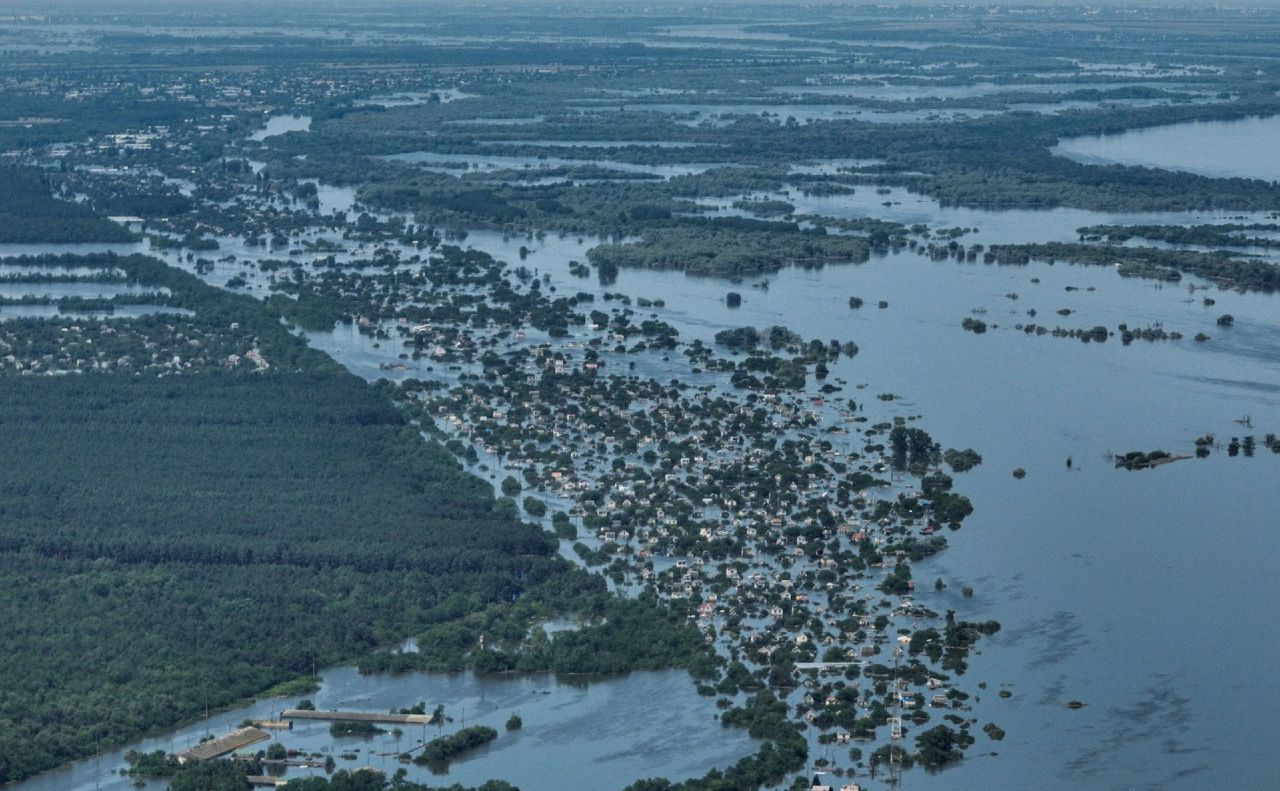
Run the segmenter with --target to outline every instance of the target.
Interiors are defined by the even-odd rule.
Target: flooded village
[[[857,778],[890,778],[913,761],[915,732],[933,729],[940,746],[927,759],[935,768],[954,761],[984,733],[965,702],[982,691],[964,684],[963,674],[982,635],[999,630],[995,622],[969,623],[929,607],[927,594],[946,581],[913,579],[911,563],[941,552],[973,507],[953,489],[952,475],[981,461],[976,451],[946,451],[911,419],[880,413],[895,396],[829,376],[828,367],[859,352],[851,339],[804,339],[782,326],[725,332],[711,344],[686,339],[661,317],[662,298],[576,291],[569,271],[551,274],[444,243],[405,243],[403,218],[362,214],[354,224],[314,206],[295,212],[298,234],[268,252],[210,260],[151,244],[155,254],[218,285],[286,296],[321,317],[297,313],[301,325],[346,324],[386,353],[370,378],[395,378],[397,399],[428,436],[439,436],[461,461],[559,539],[563,556],[606,575],[616,589],[630,596],[647,595],[695,623],[724,666],[697,687],[724,709],[747,697],[777,700],[808,744],[812,770],[847,779],[842,788],[860,788]],[[257,743],[268,734],[246,727],[175,754],[178,762],[236,755],[262,756],[263,782],[327,768],[320,752],[273,761]],[[165,327],[198,355],[190,360],[159,348],[148,366],[119,357],[113,364],[166,374],[203,366],[271,368],[272,361],[250,345],[206,349],[171,325]],[[6,357],[19,371],[82,370],[86,364],[62,341],[63,356]],[[292,196],[267,191],[241,195],[232,209],[246,217],[274,215]],[[72,260],[87,283],[112,268],[110,254]],[[431,743],[420,738],[398,756],[407,762]],[[116,333],[110,312],[89,334]],[[326,231],[335,239],[316,250],[311,238]],[[219,249],[243,244],[233,237],[217,236]],[[37,259],[9,259],[35,269],[47,263]],[[375,716],[366,712],[346,714],[358,723]]]
[[[1273,293],[1280,280],[1279,180],[1239,176],[1267,164],[1214,155],[1202,174],[1177,155],[1178,134],[1152,163],[1096,131],[1186,129],[1280,129],[1280,72],[1195,51],[1183,61],[1089,62],[1066,33],[1075,12],[1043,11],[1053,34],[932,29],[920,47],[766,26],[626,22],[617,41],[582,21],[534,46],[515,27],[475,45],[465,13],[456,33],[312,30],[306,39],[335,58],[322,66],[186,67],[227,45],[188,52],[182,27],[152,30],[179,67],[119,80],[32,78],[7,88],[84,104],[121,96],[161,112],[104,131],[75,119],[74,135],[5,139],[2,168],[57,207],[29,224],[46,238],[0,237],[0,378],[65,382],[87,404],[68,434],[111,406],[92,386],[109,378],[122,393],[156,385],[157,415],[204,377],[230,389],[296,378],[319,414],[304,438],[292,427],[306,397],[254,425],[254,410],[226,395],[215,419],[292,450],[265,473],[215,441],[208,475],[147,441],[216,421],[197,412],[127,420],[111,440],[195,478],[177,510],[197,522],[218,488],[265,481],[302,516],[270,525],[228,519],[228,537],[135,538],[106,528],[68,551],[62,524],[0,534],[0,553],[68,562],[69,610],[147,589],[178,590],[162,564],[202,582],[205,567],[254,568],[215,611],[193,593],[167,593],[168,617],[196,624],[259,605],[270,614],[233,632],[249,645],[284,634],[299,607],[318,617],[262,674],[213,668],[204,626],[179,635],[191,663],[169,663],[174,691],[145,699],[164,715],[73,738],[12,773],[14,791],[214,787],[552,789],[792,789],[853,791],[1045,780],[1047,788],[1167,776],[1173,788],[1201,776],[1214,735],[1188,712],[1212,705],[1240,712],[1239,731],[1264,729],[1240,697],[1272,683],[1241,664],[1227,701],[1204,702],[1214,637],[1178,653],[1159,650],[1174,627],[1225,625],[1184,589],[1193,563],[1229,563],[1204,534],[1234,482],[1266,498],[1279,414]],[[318,489],[363,488],[315,507],[296,489],[302,456],[348,429],[384,431],[376,454],[342,434],[344,457],[317,473]],[[358,502],[335,550],[314,526],[335,503]],[[75,25],[40,30],[51,55],[98,34]],[[35,519],[21,498],[64,488],[18,483],[4,513]],[[416,542],[473,505],[444,548]],[[1106,20],[1119,31],[1165,24],[1159,14]],[[348,47],[390,59],[374,68],[343,65]],[[53,596],[30,593],[14,609],[34,618]],[[124,686],[153,671],[117,667],[104,678]],[[333,396],[316,383],[337,375],[360,395]],[[1271,585],[1218,568],[1220,585]],[[63,231],[62,222],[94,225],[91,241]],[[143,566],[139,580],[90,577]],[[129,480],[110,470],[94,474],[128,493]],[[1174,606],[1158,630],[1138,618]],[[410,499],[436,498],[409,517]]]

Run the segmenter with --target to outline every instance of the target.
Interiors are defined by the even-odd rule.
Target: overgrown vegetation
[[[179,376],[96,375],[52,377],[0,376],[0,440],[13,460],[0,477],[0,603],[7,615],[0,624],[5,670],[0,675],[0,781],[16,780],[148,731],[261,692],[321,665],[355,658],[403,636],[459,617],[486,602],[504,602],[568,572],[540,531],[497,509],[486,484],[464,473],[446,450],[419,437],[385,395],[303,346],[245,298],[230,296],[157,264],[134,261],[127,266],[138,275],[151,266],[206,326],[227,328],[232,316],[261,329],[262,347],[294,363],[263,372],[207,371]]]
[[[51,184],[47,176],[35,168],[4,166],[0,168],[0,243],[79,242],[132,242],[136,237],[124,227],[97,215],[88,207],[78,203],[53,197]]]

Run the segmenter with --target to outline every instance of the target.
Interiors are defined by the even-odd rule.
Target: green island
[[[431,740],[413,760],[417,763],[445,767],[451,761],[463,754],[490,742],[497,738],[497,730],[484,726],[474,726],[460,730],[453,734]]]
[[[801,231],[799,227],[781,223],[759,223],[760,229],[746,222],[725,222],[685,228],[672,228],[646,234],[640,242],[598,246],[589,250],[588,259],[604,276],[623,267],[638,267],[662,269],[680,269],[694,274],[729,275],[774,271],[788,265],[816,265],[836,261],[862,262],[868,258],[869,248],[864,239]],[[778,230],[768,227],[773,225],[785,226]]]

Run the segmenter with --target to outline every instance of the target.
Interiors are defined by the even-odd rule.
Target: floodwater
[[[529,169],[594,166],[622,172],[647,174],[664,178],[701,173],[720,165],[713,163],[687,163],[651,165],[630,163],[604,159],[574,159],[554,157],[507,156],[476,154],[453,154],[423,151],[386,155],[386,159],[420,165],[432,169],[440,169],[451,174],[461,174],[470,170],[478,172],[512,169]]]
[[[270,137],[291,132],[305,132],[310,130],[312,119],[310,115],[273,115],[267,119],[265,127],[254,132],[248,139],[256,141],[262,141]]]
[[[1158,449],[1190,455],[1195,437],[1212,432],[1219,441],[1280,430],[1280,319],[1275,296],[1173,286],[1119,278],[1111,268],[1037,264],[1014,266],[932,262],[910,252],[814,270],[789,269],[737,285],[670,272],[623,270],[609,287],[567,276],[566,258],[583,258],[575,239],[515,240],[507,257],[522,243],[533,251],[523,264],[551,276],[558,289],[616,292],[665,300],[666,307],[650,311],[704,342],[728,326],[783,324],[807,337],[856,341],[861,353],[832,367],[831,376],[851,383],[839,396],[869,402],[876,393],[896,393],[903,398],[873,414],[924,415],[921,425],[946,447],[975,447],[986,459],[975,471],[955,476],[957,489],[971,497],[977,510],[944,553],[915,567],[924,584],[915,597],[937,610],[954,609],[964,618],[1000,620],[1005,630],[983,643],[969,675],[990,684],[974,708],[980,724],[994,721],[1010,733],[1001,744],[980,739],[960,767],[935,775],[908,773],[904,785],[927,788],[1200,788],[1209,780],[1242,787],[1266,786],[1274,771],[1265,748],[1280,732],[1269,713],[1280,700],[1280,681],[1267,665],[1280,625],[1257,614],[1257,606],[1280,595],[1280,582],[1271,571],[1280,557],[1280,540],[1270,526],[1280,504],[1280,458],[1261,447],[1254,458],[1230,458],[1222,446],[1211,455],[1136,473],[1114,469],[1106,454]],[[1074,339],[1029,336],[1013,328],[1028,321],[1066,327],[1162,325],[1185,336],[1181,341],[1084,343]],[[1069,236],[1078,222],[1118,218],[1056,210],[1018,213],[1012,238]],[[975,309],[993,329],[978,337],[959,328]],[[990,212],[977,216],[991,242],[1005,226]],[[743,306],[730,309],[722,299],[727,289],[742,292]],[[932,225],[953,225],[959,217],[940,208]],[[1179,221],[1183,215],[1141,215],[1134,221]],[[1215,325],[1223,312],[1236,316],[1234,328]],[[936,594],[929,583],[940,576],[949,588]],[[855,294],[867,304],[855,312],[846,303]],[[1090,704],[1077,712],[1064,707],[1073,698]],[[965,584],[977,590],[972,600],[956,593]],[[1015,466],[1028,470],[1025,481],[1011,477]],[[994,695],[1003,686],[1014,694],[1008,701]],[[1254,429],[1235,423],[1248,414]]]
[[[972,230],[958,239],[961,245],[980,244],[986,245],[1078,240],[1080,227],[1108,224],[1183,224],[1276,223],[1273,213],[1226,211],[1151,212],[1104,212],[1066,207],[1043,209],[1006,209],[999,206],[942,206],[933,198],[899,187],[858,186],[852,195],[808,196],[796,191],[754,194],[750,197],[782,198],[796,205],[796,214],[813,214],[841,218],[873,217],[906,225],[924,224],[934,231],[949,228],[967,228]],[[741,213],[730,208],[735,199],[701,201],[705,205],[717,207],[724,213]]]
[[[981,724],[996,722],[1010,733],[999,745],[980,737],[968,760],[941,775],[909,774],[905,783],[915,787],[1066,788],[1198,787],[1209,777],[1251,788],[1271,775],[1269,760],[1255,747],[1280,733],[1268,717],[1269,703],[1280,702],[1280,683],[1266,668],[1267,647],[1280,643],[1280,626],[1256,615],[1252,604],[1280,596],[1280,584],[1270,572],[1280,554],[1280,541],[1268,526],[1280,500],[1274,484],[1280,459],[1261,447],[1254,458],[1230,458],[1221,447],[1207,460],[1189,460],[1142,472],[1115,470],[1106,454],[1158,449],[1190,454],[1196,437],[1211,432],[1221,441],[1280,428],[1280,325],[1274,296],[1172,286],[1120,278],[1110,268],[1057,265],[1002,266],[929,261],[909,252],[877,258],[866,264],[786,270],[737,285],[670,272],[623,270],[609,287],[567,275],[567,260],[581,259],[594,241],[553,235],[541,239],[472,233],[465,243],[514,260],[521,244],[532,251],[523,264],[551,276],[556,289],[665,299],[665,308],[647,310],[678,327],[683,337],[711,341],[717,331],[732,326],[784,324],[806,337],[854,339],[861,353],[833,366],[831,377],[851,382],[840,396],[868,402],[875,393],[897,393],[903,398],[875,414],[924,415],[921,425],[947,447],[975,447],[984,455],[984,465],[955,479],[978,509],[939,557],[916,565],[917,599],[938,610],[955,609],[963,618],[1000,620],[1005,631],[984,642],[969,675],[990,685],[974,707]],[[1185,336],[1181,341],[1086,344],[1073,339],[1028,336],[1012,327],[1028,321],[1067,327],[1160,325]],[[372,341],[352,332],[348,344],[330,335],[318,345],[370,379],[387,374],[362,361]],[[1071,234],[1076,222],[1112,219],[1055,211],[1019,215],[1031,234]],[[960,330],[960,322],[976,310],[992,328],[980,337]],[[722,298],[728,289],[743,293],[743,306],[729,309]],[[1132,221],[1173,222],[1183,215],[1141,215]],[[865,298],[866,306],[854,312],[846,304],[852,294]],[[1222,312],[1236,316],[1234,328],[1215,325]],[[1090,704],[1077,712],[1064,707],[1073,698]],[[941,594],[927,584],[938,577],[949,585]],[[977,590],[972,600],[956,593],[965,584]],[[394,344],[383,344],[383,361],[394,359]],[[956,219],[939,208],[937,227]],[[1026,480],[1013,480],[1015,466],[1029,471]],[[1212,337],[1201,344],[1191,339],[1199,331]],[[1249,414],[1253,430],[1234,422]]]
[[[829,159],[817,159],[799,164],[793,164],[789,170],[789,174],[824,175],[834,175],[844,169],[854,169],[871,167],[886,164],[886,160],[870,158],[833,158]]]
[[[86,255],[112,252],[122,256],[148,252],[149,242],[129,242],[126,243],[0,243],[0,259],[27,256],[58,255],[68,254],[75,255]],[[56,269],[46,269],[45,271],[56,273],[64,270]],[[15,271],[6,267],[6,271]]]
[[[320,214],[328,215],[337,212],[349,212],[354,209],[356,202],[357,188],[350,186],[340,186],[323,183],[316,179],[306,179],[302,182],[317,185],[317,198]]]
[[[55,305],[0,305],[0,322],[17,319],[34,318],[62,318],[82,320],[95,319],[128,319],[154,315],[193,316],[194,312],[184,308],[142,304],[118,305],[111,311],[62,311]]]
[[[614,791],[636,780],[660,774],[676,780],[700,776],[714,767],[727,767],[757,747],[743,730],[718,727],[714,699],[698,696],[684,671],[643,672],[603,679],[564,680],[551,675],[387,674],[360,676],[353,667],[323,670],[321,690],[310,696],[319,710],[387,711],[425,703],[429,713],[439,704],[453,721],[442,728],[404,725],[400,737],[388,725],[384,734],[369,738],[330,736],[329,723],[299,721],[294,729],[274,734],[289,748],[333,755],[338,768],[374,767],[390,775],[403,766],[412,780],[436,786],[457,783],[472,787],[494,778],[516,783],[524,791]],[[134,781],[116,771],[127,766],[122,749],[9,786],[14,791],[123,791],[134,787]],[[207,732],[217,736],[238,727],[244,719],[273,718],[298,699],[270,698],[218,714],[170,734],[140,742],[128,749],[179,751],[197,743]],[[398,762],[394,756],[432,738],[472,725],[486,725],[500,732],[496,740],[452,763],[445,775],[434,775],[426,768]],[[524,721],[521,730],[507,731],[504,724],[514,712]],[[294,768],[286,776],[301,777],[324,770]],[[144,787],[160,791],[167,783],[154,780]],[[250,753],[267,748],[269,741],[250,746]]]
[[[991,113],[977,109],[949,110],[928,109],[924,110],[883,111],[864,109],[848,104],[788,104],[784,105],[764,103],[717,104],[676,103],[656,103],[652,104],[629,104],[611,107],[606,105],[595,106],[579,105],[575,108],[584,113],[613,110],[642,113],[647,112],[688,117],[681,122],[691,125],[705,124],[730,124],[736,116],[752,116],[765,117],[774,122],[784,122],[794,118],[797,123],[804,124],[819,120],[857,120],[873,123],[901,123],[926,120],[951,120],[980,117]]]
[[[798,96],[837,96],[867,99],[906,101],[921,99],[961,99],[990,96],[1010,92],[1041,93],[1065,93],[1085,89],[1107,90],[1135,87],[1176,89],[1184,86],[1160,82],[1078,82],[1012,83],[973,82],[964,84],[892,83],[883,80],[849,83],[779,86],[772,88],[772,92]]]
[[[491,126],[516,126],[540,123],[545,119],[541,116],[529,117],[493,118],[451,119],[442,122],[447,125],[468,125]]]
[[[1280,311],[1276,296],[1223,291],[1190,277],[1177,286],[1119,277],[1112,268],[1036,263],[1017,267],[927,260],[909,251],[874,258],[866,264],[790,269],[737,284],[673,272],[623,270],[609,286],[569,276],[567,261],[581,260],[595,240],[472,233],[465,242],[516,263],[521,244],[531,251],[523,265],[549,275],[556,289],[664,299],[665,308],[644,309],[704,342],[729,326],[783,324],[806,337],[856,341],[861,353],[832,365],[831,378],[850,382],[837,397],[871,403],[869,415],[924,415],[919,424],[945,447],[975,447],[985,458],[980,468],[955,476],[957,489],[971,498],[976,509],[942,555],[915,565],[919,602],[966,619],[998,619],[1005,629],[981,643],[964,687],[987,681],[971,716],[1007,729],[1007,739],[995,744],[982,735],[960,766],[938,774],[908,773],[902,785],[919,789],[970,788],[1014,789],[1268,787],[1275,776],[1269,749],[1280,733],[1272,713],[1280,700],[1280,681],[1272,658],[1280,624],[1261,609],[1280,596],[1280,537],[1272,527],[1280,506],[1280,458],[1261,445],[1252,459],[1217,447],[1210,456],[1137,472],[1115,470],[1107,454],[1156,449],[1191,454],[1195,437],[1280,434]],[[484,679],[422,675],[357,677],[349,670],[328,671],[317,705],[374,709],[443,702],[450,715],[499,728],[513,710],[525,719],[524,731],[507,734],[435,783],[507,777],[526,789],[619,788],[642,776],[690,777],[752,750],[742,733],[718,728],[712,702],[698,698],[684,673],[638,674],[578,688],[543,677]],[[799,211],[976,228],[961,244],[1074,239],[1079,226],[1106,223],[1262,222],[1266,216],[1219,213],[1114,214],[1067,209],[948,208],[899,188],[882,193],[869,186],[850,196],[792,199]],[[1151,136],[1141,148],[1150,163],[1168,167],[1236,168],[1243,174],[1280,179],[1275,152],[1262,145],[1231,145],[1239,125],[1198,125],[1224,132],[1192,157],[1176,127],[1123,134]],[[1022,333],[1014,325],[1030,321],[1052,327],[1161,326],[1186,336],[1180,341],[1091,343]],[[376,379],[400,349],[339,328],[312,341],[361,374]],[[27,791],[125,787],[89,762],[14,787]],[[216,718],[215,732],[279,709],[278,700]],[[201,724],[143,745],[146,750],[183,746],[205,731]],[[375,740],[346,765],[400,766],[392,759],[366,757]],[[964,332],[959,323],[976,312],[991,328],[983,336]],[[744,295],[739,309],[724,304],[729,289]],[[101,759],[104,769],[119,767],[119,754]],[[1234,327],[1216,325],[1224,312],[1235,316]],[[860,311],[847,307],[850,295],[866,300]],[[873,400],[881,392],[901,396],[888,404]],[[1073,699],[1089,704],[1076,712],[1063,705]],[[297,737],[328,739],[303,727]],[[214,283],[241,266],[211,274]]]
[[[152,288],[125,283],[71,282],[58,282],[48,283],[16,281],[12,282],[0,282],[0,298],[19,298],[25,296],[32,296],[58,298],[74,297],[85,298],[108,298],[134,294],[162,292],[166,289]]]
[[[1230,121],[1190,122],[1124,132],[1119,134],[1079,137],[1060,141],[1054,149],[1055,153],[1086,164],[1117,164],[1178,170],[1213,177],[1233,177],[1280,181],[1280,124],[1280,115]]]
[[[616,148],[637,147],[666,148],[670,149],[702,147],[712,144],[681,141],[625,140],[590,140],[513,139],[509,140],[486,140],[476,141],[480,145],[511,146],[516,145],[561,148]]]
[[[356,100],[353,104],[357,107],[375,105],[380,105],[388,108],[393,107],[412,106],[433,103],[447,103],[467,98],[474,98],[475,94],[469,94],[452,88],[435,91],[411,91],[387,95],[374,96],[369,98]]]

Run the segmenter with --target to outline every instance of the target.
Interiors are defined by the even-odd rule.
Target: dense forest
[[[6,410],[0,418],[0,434],[10,460],[0,480],[0,596],[7,616],[0,628],[5,657],[0,683],[0,780],[14,780],[146,731],[256,693],[311,668],[360,655],[443,617],[431,608],[452,594],[479,602],[505,600],[563,569],[540,532],[496,511],[483,483],[462,473],[445,450],[419,440],[392,407],[356,378],[334,374],[212,375],[161,379],[113,377],[0,378]]]
[[[47,176],[36,168],[6,166],[0,168],[0,243],[69,242],[126,242],[135,240],[136,236],[123,227],[98,216],[88,207],[71,201],[54,198]]]
[[[211,332],[240,322],[281,365],[253,374],[210,366],[193,374],[156,376],[104,373],[54,377],[0,376],[0,438],[8,460],[0,474],[0,596],[6,617],[0,625],[5,670],[0,671],[0,783],[14,780],[265,690],[313,667],[363,655],[381,645],[490,602],[509,601],[526,589],[570,572],[541,531],[497,507],[488,486],[465,473],[441,445],[421,439],[383,392],[344,372],[290,334],[256,301],[219,290],[150,259],[103,256],[73,262],[116,267],[140,282],[170,287],[173,301],[197,311],[192,320]]]
[[[542,531],[524,523],[435,441],[423,440],[383,387],[371,387],[293,335],[276,319],[271,304],[223,291],[149,257],[97,254],[11,260],[44,269],[91,268],[116,272],[127,282],[167,290],[169,304],[195,311],[190,317],[149,317],[86,327],[70,341],[56,319],[11,321],[10,351],[60,360],[103,349],[109,358],[175,342],[203,341],[195,368],[118,367],[69,376],[16,376],[0,367],[0,438],[12,459],[0,475],[0,601],[10,617],[0,627],[8,671],[0,673],[0,782],[11,781],[257,693],[320,665],[364,657],[365,668],[406,670],[405,657],[418,666],[599,672],[677,666],[708,672],[705,644],[677,615],[605,594],[603,582],[568,566]],[[476,617],[487,634],[525,635],[533,618],[564,610],[594,613],[603,623],[554,641],[475,652]],[[267,369],[225,368],[219,356],[249,344],[274,365]],[[440,651],[406,655],[378,650],[414,632]]]

